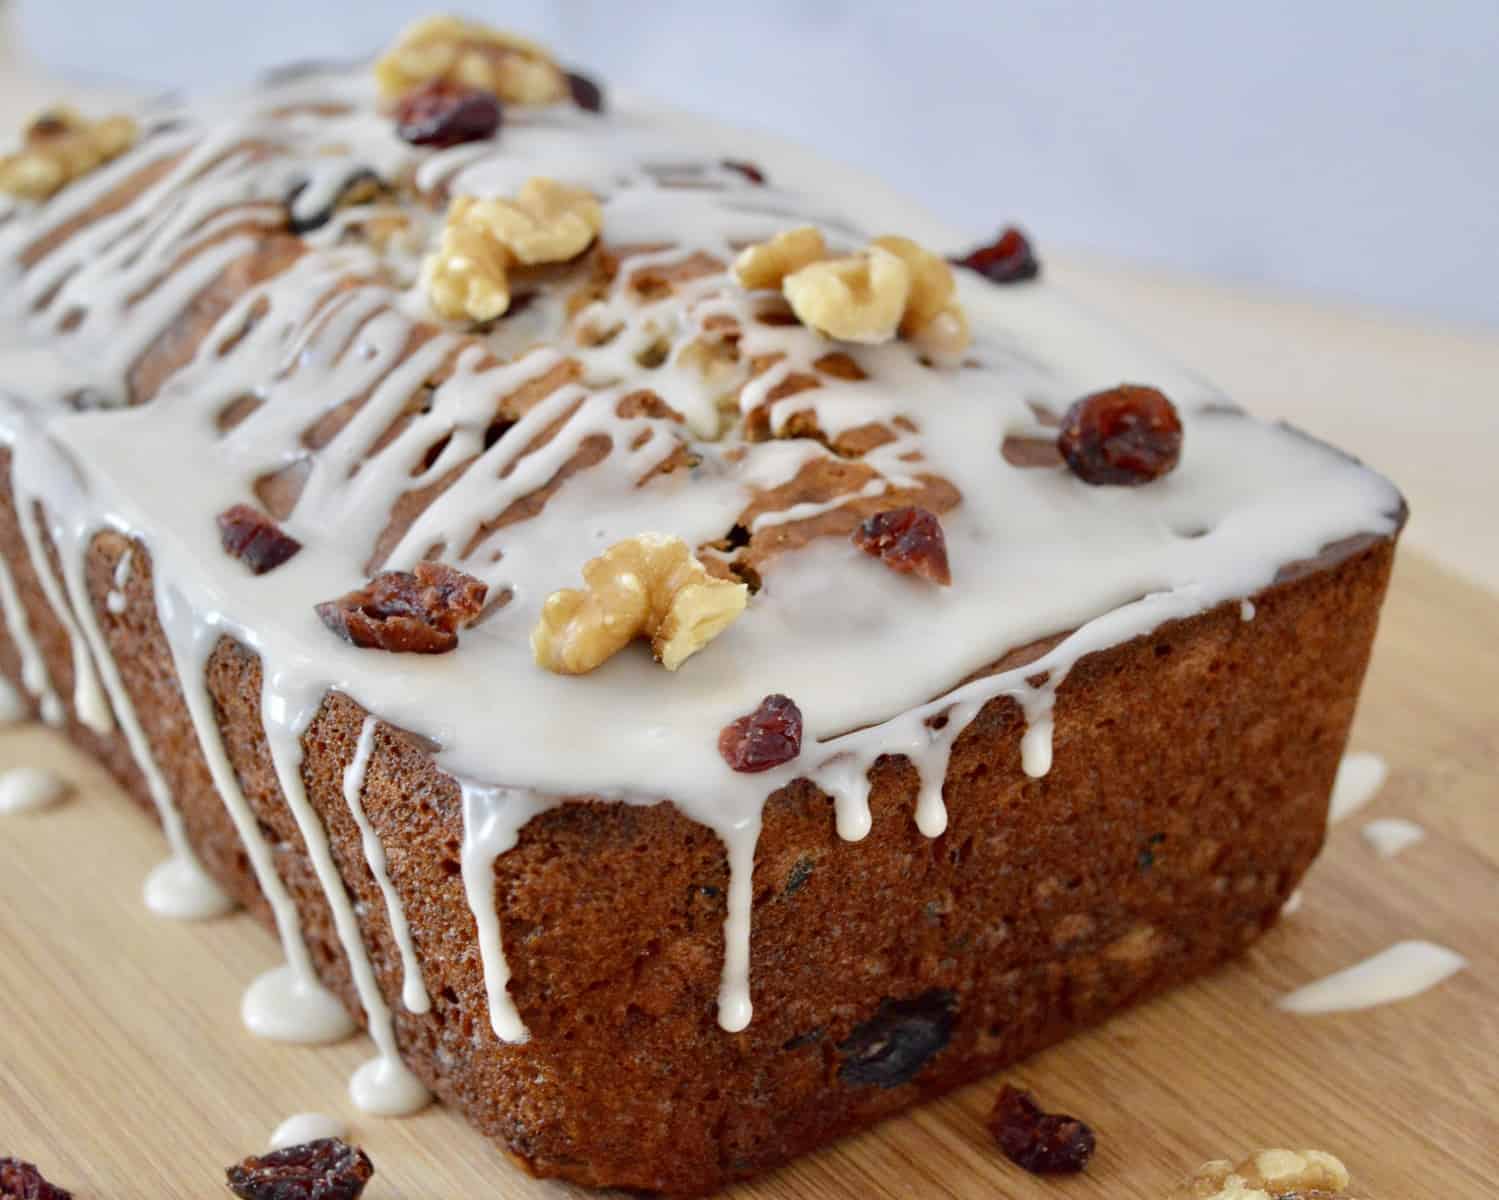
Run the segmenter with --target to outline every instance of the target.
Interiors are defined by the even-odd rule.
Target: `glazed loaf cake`
[[[51,113],[0,166],[0,433],[1,668],[35,711],[98,756],[165,829],[172,856],[147,882],[147,903],[168,915],[209,916],[237,902],[277,929],[288,961],[246,992],[245,1022],[262,1035],[317,1042],[366,1025],[379,1053],[350,1083],[355,1102],[376,1113],[408,1112],[435,1092],[539,1176],[688,1195],[758,1172],[1020,1057],[1228,959],[1267,928],[1317,852],[1405,507],[1389,483],[1336,451],[1235,409],[1216,391],[1075,312],[1047,286],[1017,235],[949,267],[944,230],[874,186],[780,146],[604,96],[536,45],[446,18],[415,25],[375,67],[304,68],[220,103],[153,109],[107,122]]]

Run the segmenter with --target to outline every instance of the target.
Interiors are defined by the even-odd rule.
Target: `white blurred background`
[[[468,13],[542,38],[568,61],[678,105],[784,133],[886,177],[977,236],[1013,218],[1032,230],[1043,251],[1056,246],[1449,320],[1499,325],[1499,0],[1260,0],[1247,4],[1154,0],[1007,4],[970,0],[918,4],[881,0],[763,0],[739,6],[701,0],[468,0]],[[385,44],[403,21],[433,10],[441,0],[254,0],[11,0],[13,28],[31,61],[72,78],[154,87],[215,87],[286,59],[365,54]]]

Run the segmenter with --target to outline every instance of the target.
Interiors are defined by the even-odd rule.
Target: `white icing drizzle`
[[[14,767],[0,773],[0,815],[9,815],[40,810],[56,804],[68,791],[66,782],[50,770],[32,767]]]
[[[1256,615],[1256,606],[1252,600],[1246,598],[1241,601],[1240,608],[1240,615],[1242,620],[1247,623],[1253,621]]]
[[[1419,824],[1403,818],[1380,818],[1367,822],[1362,829],[1362,835],[1381,858],[1392,859],[1405,850],[1425,839],[1427,833]]]
[[[14,724],[25,720],[28,714],[26,703],[20,694],[7,678],[0,677],[0,725]],[[3,560],[0,560],[0,567],[3,567]]]
[[[1303,889],[1297,888],[1292,892],[1283,906],[1281,912],[1282,916],[1290,916],[1300,911],[1304,903],[1304,896]]]
[[[148,908],[157,915],[181,920],[202,920],[224,915],[235,907],[233,900],[212,880],[196,861],[174,856],[163,861],[149,872],[144,882],[143,897]]]
[[[359,828],[366,860],[385,900],[390,926],[401,956],[403,973],[402,994],[404,1006],[411,1012],[422,1013],[430,1011],[430,999],[424,985],[404,906],[389,876],[387,858],[384,848],[365,811],[361,799],[365,778],[372,755],[378,722],[374,717],[367,717],[363,724],[355,756],[344,774],[344,797]]]
[[[380,1056],[358,1075],[384,1095],[403,1091],[392,1026],[324,832],[302,789],[300,733],[330,688],[358,697],[372,715],[434,739],[440,765],[461,781],[465,824],[462,863],[496,1035],[518,1042],[526,1033],[510,998],[494,892],[495,861],[557,796],[594,795],[647,804],[665,797],[724,840],[731,872],[719,1022],[732,1031],[749,1022],[751,874],[764,797],[802,775],[834,797],[839,835],[854,841],[870,832],[868,772],[881,754],[906,754],[921,778],[915,822],[932,837],[947,826],[942,786],[953,741],[988,700],[1011,697],[1026,717],[1022,764],[1032,777],[1049,771],[1056,691],[1079,659],[1226,602],[1242,605],[1284,566],[1351,535],[1392,533],[1400,499],[1385,481],[1321,445],[1225,410],[1218,394],[1070,308],[1043,283],[998,289],[966,275],[957,285],[976,334],[969,366],[933,369],[903,343],[846,349],[869,378],[855,383],[818,375],[827,342],[801,326],[762,323],[761,303],[712,271],[644,302],[629,287],[641,270],[704,255],[727,264],[739,245],[811,219],[840,247],[895,229],[945,250],[958,239],[882,189],[763,139],[734,136],[781,186],[754,188],[718,164],[724,131],[621,98],[606,119],[563,108],[513,111],[498,142],[430,154],[396,138],[364,71],[317,77],[170,116],[139,148],[0,227],[0,326],[3,387],[18,398],[0,422],[16,453],[17,497],[28,547],[72,642],[79,716],[103,729],[113,707],[148,780],[159,780],[83,589],[83,559],[94,531],[108,526],[145,541],[158,577],[176,589],[168,632],[200,741],[276,916],[288,962],[246,994],[246,1020],[285,1033],[308,1027],[271,1016],[280,996],[309,996],[321,1032],[336,1028],[295,929],[295,914],[224,756],[200,670],[220,632],[239,638],[262,658],[264,723],[277,773],[331,907]],[[773,529],[940,474],[964,499],[943,518],[955,585],[940,590],[894,574],[846,544],[822,540],[774,561],[749,611],[720,641],[673,676],[631,651],[584,680],[547,675],[532,664],[527,635],[543,600],[608,543],[651,529],[701,545],[721,539],[755,497],[831,451],[819,443],[718,437],[721,396],[736,388],[742,413],[764,408],[772,432],[809,413],[827,439],[873,424],[893,437],[860,460],[876,474],[844,496],[757,515],[753,530]],[[240,297],[150,403],[107,414],[69,411],[68,399],[123,406],[128,371],[192,297],[278,223],[291,185],[304,218],[335,195],[353,162],[391,179],[413,166],[420,187],[507,194],[537,173],[590,187],[600,195],[610,245],[665,247],[627,257],[613,285],[569,324],[562,293],[544,292],[487,336],[499,362],[448,330],[411,349],[412,320],[427,317],[412,255],[341,244],[359,209],[329,220],[297,263]],[[371,654],[336,642],[312,610],[362,580],[395,498],[466,465],[405,529],[383,566],[407,568],[434,549],[509,599],[441,659]],[[1035,410],[1127,378],[1152,381],[1176,400],[1187,433],[1181,467],[1148,489],[1087,488],[1062,471],[1009,469],[999,455],[1006,436],[1036,432]],[[257,480],[296,463],[306,472],[286,526],[308,549],[256,578],[220,550],[211,515],[250,496]],[[802,758],[761,776],[735,775],[716,754],[717,731],[772,691],[793,695],[807,718]],[[160,176],[124,208],[85,224],[26,269],[23,251],[152,162]],[[709,387],[681,358],[684,345],[725,315],[738,325],[740,363]],[[602,438],[610,452],[551,494],[544,515],[497,528],[494,520]],[[490,440],[497,404],[569,358],[581,369]],[[949,689],[1015,647],[1073,630],[1038,661]],[[621,399],[649,387],[685,420],[620,416]],[[32,511],[43,500],[67,589],[47,569]],[[355,396],[365,398],[314,452],[307,426]],[[821,387],[769,400],[794,374],[820,378]],[[169,836],[182,840],[169,795],[152,785]],[[366,852],[397,924],[387,880],[362,822]],[[568,329],[616,330],[601,344],[571,344]],[[664,471],[690,432],[695,468]],[[444,367],[452,370],[416,412],[410,398]],[[220,413],[248,396],[254,407],[226,432]],[[288,105],[332,99],[349,109],[284,113]],[[643,354],[665,336],[672,356],[652,369]],[[420,242],[430,242],[432,216],[415,213]],[[403,943],[405,984],[421,980]],[[751,380],[747,362],[774,363]]]
[[[31,694],[37,697],[43,719],[48,725],[58,726],[64,718],[63,705],[52,685],[44,658],[32,635],[27,615],[16,588],[8,563],[0,556],[0,606],[3,610],[7,632],[20,657],[23,684]]]
[[[302,1112],[290,1116],[280,1123],[272,1133],[268,1145],[272,1151],[327,1138],[342,1138],[347,1132],[347,1124],[338,1118],[317,1112]]]
[[[358,1069],[350,1082],[350,1097],[361,1110],[383,1115],[405,1115],[429,1103],[430,1095],[401,1060],[395,1039],[393,1015],[382,996],[350,896],[335,862],[326,830],[307,795],[301,771],[303,756],[301,738],[322,700],[322,689],[309,688],[271,670],[265,670],[262,694],[262,722],[278,783],[297,824],[332,915],[378,1056]]]
[[[1294,991],[1276,1002],[1282,1010],[1307,1015],[1361,1010],[1414,997],[1441,983],[1467,966],[1467,959],[1451,950],[1423,939],[1399,942],[1361,962]]]
[[[1329,804],[1328,824],[1336,824],[1368,804],[1382,787],[1388,775],[1386,761],[1375,753],[1347,753],[1340,762]]]
[[[118,561],[112,577],[113,586],[106,596],[106,606],[109,612],[116,615],[122,614],[127,609],[127,599],[123,590],[129,582],[133,552],[133,548],[127,548]]]

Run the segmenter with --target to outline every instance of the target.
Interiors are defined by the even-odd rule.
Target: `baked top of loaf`
[[[595,114],[551,87],[508,106],[494,135],[443,149],[410,144],[368,66],[295,72],[220,102],[143,109],[136,142],[39,203],[25,198],[0,211],[0,430],[14,448],[17,500],[42,502],[66,588],[94,530],[118,527],[151,547],[166,622],[182,639],[230,633],[266,662],[267,719],[296,734],[331,688],[434,744],[439,762],[483,795],[669,800],[725,837],[736,874],[729,958],[743,957],[754,837],[765,796],[801,775],[833,795],[844,837],[867,831],[866,773],[881,754],[907,754],[922,776],[922,831],[942,830],[941,784],[950,743],[988,698],[1013,695],[1031,720],[1025,769],[1046,771],[1050,704],[1068,669],[1083,655],[1259,590],[1286,568],[1354,535],[1390,535],[1402,517],[1400,495],[1378,475],[1309,437],[1244,415],[1213,388],[1073,309],[1041,279],[1003,287],[959,269],[952,305],[972,339],[820,333],[776,287],[746,287],[734,265],[746,249],[807,224],[822,231],[830,255],[866,253],[871,237],[893,232],[950,253],[958,239],[866,180],[773,143],[623,100]],[[682,538],[709,575],[753,589],[742,616],[674,671],[635,645],[583,675],[539,667],[531,640],[547,601],[605,549],[646,533]],[[340,641],[319,616],[318,605],[433,558],[485,583],[489,606],[451,654],[392,654]],[[1092,487],[1065,469],[1054,451],[1057,421],[1079,397],[1129,381],[1162,389],[1183,423],[1180,465],[1147,487]],[[484,292],[483,250],[463,295],[440,294],[458,204],[522,195],[536,178],[567,188],[527,235],[568,237],[576,189],[596,199],[598,230],[561,262],[514,251]],[[891,571],[849,539],[864,518],[910,505],[938,515],[946,538],[950,586]],[[807,726],[800,757],[758,774],[733,771],[719,751],[719,731],[773,693],[794,697]],[[223,549],[215,516],[243,503],[263,509],[303,550],[260,575]],[[732,1029],[748,1019],[747,994],[730,987],[722,1019]],[[1037,647],[1024,662],[993,670],[1019,647]]]

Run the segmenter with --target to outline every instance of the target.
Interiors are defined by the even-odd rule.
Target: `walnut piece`
[[[911,276],[910,294],[899,328],[902,336],[933,352],[948,356],[960,353],[968,344],[969,332],[965,313],[957,301],[954,276],[948,262],[908,238],[892,235],[876,238],[873,244],[898,256],[906,264]]]
[[[827,249],[821,232],[813,226],[803,226],[777,234],[767,242],[751,245],[741,252],[734,264],[734,274],[741,285],[749,289],[779,289],[787,276],[827,257]]]
[[[713,578],[680,538],[656,533],[644,533],[617,543],[582,568],[587,589],[561,589],[547,598],[531,640],[536,663],[557,674],[585,674],[595,669],[639,636],[649,640],[656,659],[672,672],[726,629],[744,610],[749,595],[745,584]]]
[[[418,86],[436,80],[491,92],[504,102],[520,105],[550,104],[569,97],[567,77],[546,49],[532,41],[452,16],[429,17],[408,27],[390,50],[375,63],[375,76],[382,96],[394,101]]]
[[[1223,1159],[1204,1164],[1174,1195],[1173,1200],[1307,1200],[1313,1197],[1341,1200],[1354,1200],[1346,1191],[1350,1182],[1348,1170],[1339,1159],[1323,1151],[1304,1150],[1264,1149],[1235,1165]]]
[[[437,250],[424,264],[424,288],[436,312],[449,319],[485,322],[503,315],[510,305],[509,275],[513,267],[563,262],[576,258],[594,241],[602,227],[602,208],[592,193],[539,177],[528,179],[514,200],[459,195],[450,205]]]
[[[21,198],[39,201],[50,198],[68,184],[127,151],[137,140],[139,131],[134,119],[123,115],[110,116],[96,121],[89,120],[70,107],[62,106],[39,113],[25,129],[22,147],[18,152],[0,158],[0,191]]]
[[[874,344],[893,340],[903,319],[911,288],[911,274],[903,259],[877,245],[859,254],[812,263],[785,277],[782,291],[801,323],[831,337],[845,341]]]

